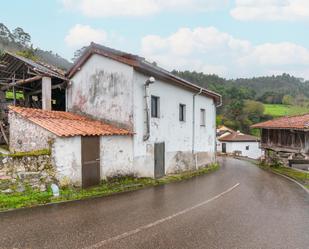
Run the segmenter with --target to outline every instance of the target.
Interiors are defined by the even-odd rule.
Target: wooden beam
[[[52,108],[52,106],[51,101],[52,101],[51,97],[52,93],[51,84],[51,78],[49,77],[43,77],[42,80],[42,85],[41,83],[42,89],[42,109],[45,110],[51,110]]]
[[[9,145],[9,141],[6,135],[5,131],[3,127],[3,123],[4,122],[0,121],[0,130],[5,141],[7,145]]]
[[[53,90],[58,88],[62,89],[60,88],[65,88],[67,86],[67,82],[64,82],[56,85],[52,85],[51,89]],[[41,93],[42,93],[42,89],[41,89],[34,91],[26,93],[31,96],[31,95],[35,95]]]
[[[28,83],[42,79],[42,76],[34,76],[34,77],[22,80],[20,80],[10,83],[5,86],[1,87],[1,90],[4,91],[5,91],[13,87],[14,86],[20,85]]]

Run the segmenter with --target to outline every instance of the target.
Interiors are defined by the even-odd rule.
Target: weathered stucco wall
[[[67,90],[67,109],[72,111],[84,113],[98,119],[104,120],[132,130],[133,124],[133,93],[132,88],[133,80],[133,68],[119,62],[97,55],[93,55],[85,64],[80,71],[76,73],[72,79],[72,85]]]
[[[66,181],[78,186],[81,185],[82,178],[81,173],[82,166],[81,165],[81,136],[76,136],[74,137],[64,137],[66,138],[57,137],[54,141],[52,148],[52,152],[54,164],[56,167],[57,173],[56,175],[60,182],[63,182],[64,185]]]
[[[145,113],[144,82],[152,75],[146,76],[138,72],[134,72],[134,131],[136,135],[134,137],[134,165],[138,171],[142,175],[154,177],[154,143],[161,142],[165,142],[166,158],[166,173],[172,173],[176,171],[189,170],[215,161],[215,108],[214,101],[210,98],[203,96],[197,96],[195,104],[195,127],[194,150],[197,157],[192,154],[193,144],[193,93],[177,86],[158,80],[149,86],[149,96],[153,95],[160,98],[160,118],[151,118],[150,125],[150,137],[148,141],[143,141],[143,136],[145,133]],[[179,104],[186,104],[186,122],[179,121]],[[200,126],[200,109],[206,109],[206,126]],[[149,97],[149,107],[151,106]]]
[[[10,139],[9,143],[10,151],[15,152],[25,152],[37,150],[47,149],[51,146],[49,145],[56,136],[50,132],[35,124],[23,118],[14,112],[10,112],[9,116],[10,130]]]
[[[100,154],[101,174],[101,178],[104,179],[111,177],[128,176],[128,175],[132,176],[137,176],[137,171],[133,167],[133,145],[132,147],[133,139],[131,136],[102,136],[100,139]]]

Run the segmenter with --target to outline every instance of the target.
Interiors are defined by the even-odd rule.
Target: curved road
[[[222,167],[217,172],[185,181],[108,197],[10,212],[0,214],[0,248],[98,248],[139,248],[143,249],[154,248],[215,248],[226,249],[235,248],[258,249],[309,248],[309,195],[302,189],[294,183],[286,179],[261,170],[248,162],[227,158],[221,159]]]

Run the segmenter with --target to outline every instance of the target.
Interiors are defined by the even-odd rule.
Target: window
[[[246,150],[249,150],[249,146],[250,145],[246,146]]]
[[[205,109],[200,109],[200,124],[201,126],[205,126],[206,124],[206,118]]]
[[[182,104],[179,104],[179,121],[185,121],[186,119],[186,105]]]
[[[151,117],[158,118],[159,118],[159,102],[160,98],[156,96],[151,96]]]

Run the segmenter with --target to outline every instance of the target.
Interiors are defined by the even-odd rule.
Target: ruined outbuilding
[[[8,143],[9,130],[8,117],[8,106],[10,105],[37,108],[48,110],[59,110],[64,111],[66,106],[65,99],[65,89],[69,80],[65,76],[65,72],[55,67],[39,61],[34,61],[9,52],[5,52],[0,57],[0,105],[1,109],[0,116],[0,126],[1,130],[0,135],[0,143]]]

